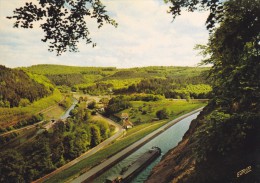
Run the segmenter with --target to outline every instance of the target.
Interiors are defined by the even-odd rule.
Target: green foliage
[[[202,55],[206,56],[204,63],[213,65],[210,72],[213,88],[212,92],[213,98],[209,103],[205,110],[204,114],[197,121],[198,127],[192,137],[191,143],[194,148],[194,152],[196,163],[195,171],[190,175],[186,177],[184,182],[192,182],[196,183],[209,182],[259,182],[260,164],[258,160],[258,154],[260,154],[259,143],[259,130],[260,132],[259,122],[260,118],[259,93],[260,84],[259,79],[260,60],[259,49],[260,2],[256,0],[249,1],[245,0],[233,1],[235,0],[221,1],[179,1],[171,0],[173,6],[170,10],[175,16],[178,15],[183,7],[192,11],[200,7],[207,10],[210,9],[210,14],[207,20],[207,27],[211,32],[207,46],[198,46],[203,49]],[[254,170],[243,177],[237,177],[236,173],[249,166]]]
[[[196,98],[194,99],[200,98],[198,99],[208,98],[210,97],[210,93],[212,90],[211,86],[209,85],[203,84],[199,84],[195,85],[189,84],[184,88],[178,89],[173,92],[172,95],[179,96],[184,99],[188,97],[185,96],[190,96],[192,98]]]
[[[128,108],[132,106],[131,105],[129,101],[126,97],[122,96],[119,96],[111,98],[108,104],[108,105],[105,110],[106,110],[106,114],[109,115],[113,114],[120,111]]]
[[[100,102],[105,105],[107,105],[109,102],[109,98],[101,98],[99,102]]]
[[[59,75],[73,74],[77,74],[90,75],[93,77],[100,74],[104,74],[112,72],[113,73],[116,68],[112,67],[82,67],[72,66],[58,65],[41,64],[37,65],[34,65],[30,67],[25,67],[21,69],[28,71],[32,73],[43,75]]]
[[[25,107],[29,105],[30,103],[30,101],[26,98],[27,99],[21,98],[19,104],[20,107]]]
[[[143,101],[147,102],[152,101],[158,101],[163,99],[165,97],[159,96],[161,95],[146,94],[132,94],[134,95],[129,95],[124,97],[126,98],[130,101]]]
[[[206,84],[197,84],[200,83],[206,83],[205,81],[201,75],[202,78],[199,79],[198,77],[194,78],[185,78],[187,77],[179,78],[168,78],[164,79],[160,78],[146,79],[141,80],[139,83],[128,86],[128,88],[123,88],[115,90],[114,91],[115,94],[132,93],[142,93],[157,94],[163,95],[167,98],[179,98],[177,97],[186,98],[185,95],[189,95],[193,98],[208,98],[211,91],[211,89],[210,85]]]
[[[38,83],[43,84],[47,89],[48,87],[50,91],[53,91],[55,87],[54,86],[49,79],[45,76],[40,74],[36,74],[29,72],[25,70],[26,74],[32,79],[36,81]]]
[[[175,90],[178,89],[180,90],[185,89],[186,91],[186,86],[190,85],[194,85],[195,89],[190,89],[190,96],[194,98],[202,97],[207,99],[209,89],[207,88],[209,83],[206,78],[209,68],[203,67],[149,67],[137,68],[123,69],[95,67],[78,67],[54,65],[38,65],[27,68],[22,68],[26,71],[45,75],[52,79],[52,81],[60,86],[65,85],[76,88],[85,93],[93,95],[97,95],[112,94],[112,92],[116,94],[135,93],[135,92],[142,93],[159,94],[164,95],[168,98],[177,98],[179,94],[176,94]],[[200,84],[206,84],[201,86],[199,86]],[[202,92],[196,92],[200,90]],[[200,89],[201,87],[205,89]]]
[[[55,74],[47,75],[46,75],[50,81],[52,81],[55,85],[59,85],[60,86],[65,85],[71,87],[77,84],[83,83],[85,81],[83,75],[81,74],[74,73],[72,74],[59,74],[53,75]]]
[[[39,1],[39,3],[32,2],[26,3],[23,7],[17,8],[13,11],[14,15],[6,18],[15,19],[14,27],[19,28],[32,28],[36,22],[39,23],[45,34],[44,38],[40,41],[48,42],[49,46],[49,51],[56,51],[58,56],[59,55],[64,52],[69,51],[78,52],[78,44],[79,40],[84,40],[86,44],[92,43],[92,41],[89,34],[90,34],[87,24],[86,19],[91,18],[97,20],[97,27],[100,28],[104,25],[104,23],[110,24],[116,27],[117,23],[107,15],[107,10],[106,12],[105,7],[99,0],[94,2],[90,0],[79,1],[73,0],[67,1],[64,0],[60,1]],[[93,47],[97,44],[93,43]]]
[[[23,122],[23,120],[26,120],[32,118],[32,116],[40,112],[53,105],[55,105],[62,100],[63,96],[61,94],[58,90],[54,90],[53,94],[49,96],[36,101],[30,105],[20,108],[22,107],[4,108],[0,108],[0,126],[3,127],[7,127],[13,125],[14,125],[19,122]]]
[[[100,130],[97,125],[93,124],[90,126],[91,139],[90,144],[92,147],[93,147],[97,145],[101,142],[101,139]]]
[[[25,119],[23,120],[18,122],[17,124],[13,125],[13,128],[20,128],[25,126],[34,124],[43,120],[44,119],[42,114],[40,113],[41,114],[31,115],[33,116],[27,119]]]
[[[163,109],[156,112],[156,116],[161,120],[164,119],[168,119],[169,118],[169,114],[167,110],[165,109],[167,108],[163,108]]]
[[[84,102],[79,103],[81,104],[76,105],[74,109],[70,111],[71,118],[82,121],[83,122],[85,122],[90,119],[90,113],[86,108],[86,103]]]
[[[96,102],[94,101],[90,101],[92,102],[88,103],[88,108],[90,109],[94,109],[96,106]]]
[[[78,114],[78,110],[74,108],[74,109],[71,110],[69,114],[71,117],[72,115],[72,117],[77,115]]]
[[[8,135],[4,135],[0,136],[0,146],[4,145],[4,144],[9,142],[11,140],[17,137],[19,135],[15,132],[11,132],[13,133],[9,133]]]
[[[6,176],[1,176],[1,182],[8,182],[8,180],[18,180],[16,182],[30,182],[52,171],[85,152],[89,149],[97,145],[111,135],[111,129],[106,121],[98,119],[91,119],[85,107],[86,103],[83,102],[76,106],[77,113],[74,113],[71,118],[68,118],[66,122],[60,121],[55,122],[52,129],[50,131],[46,131],[38,135],[35,141],[29,142],[18,148],[21,155],[17,155],[18,151],[14,151],[13,155],[6,156],[5,153],[11,153],[8,151],[0,154],[0,173],[4,172]],[[8,161],[10,162],[4,165],[1,163]],[[17,172],[17,176],[12,172]],[[6,158],[10,158],[7,161]]]
[[[180,15],[182,10],[186,10],[192,12],[196,10],[210,10],[210,13],[208,17],[206,22],[207,28],[208,29],[211,31],[213,31],[216,24],[222,21],[225,10],[223,4],[222,5],[223,2],[219,0],[211,0],[207,1],[203,0],[195,0],[197,1],[189,0],[184,1],[176,0],[165,0],[165,2],[169,2],[173,5],[170,7],[168,12],[172,14],[174,19],[179,15]]]
[[[24,104],[28,105],[28,101],[31,103],[42,98],[47,96],[51,94],[51,91],[42,84],[39,83],[29,77],[24,71],[20,70],[18,70],[10,69],[0,65],[0,105],[3,107],[15,107],[19,106],[21,99],[23,99],[22,102],[23,106]],[[24,103],[25,101],[26,99],[26,103]]]
[[[127,78],[125,79],[121,77],[120,77],[116,79],[104,78],[102,82],[106,84],[109,84],[114,87],[112,88],[115,89],[126,88],[134,84],[136,84],[140,82],[141,80],[141,78]],[[129,77],[128,75],[127,77]]]
[[[249,165],[252,166],[255,172],[248,177],[246,182],[253,182],[257,179],[257,175],[259,171],[257,168],[258,164],[257,160],[259,152],[259,136],[260,126],[259,124],[260,116],[252,113],[234,114],[235,115],[225,114],[222,112],[214,112],[206,117],[203,123],[197,130],[192,140],[196,141],[193,151],[194,154],[198,163],[198,173],[194,176],[201,182],[209,182],[207,181],[218,182],[221,180],[226,180],[223,182],[231,182],[235,177],[233,172],[237,172]],[[206,177],[199,172],[207,173]],[[220,162],[222,166],[217,166]]]
[[[71,106],[72,102],[72,97],[68,95],[66,96],[65,97],[60,103],[59,101],[59,105],[63,107],[65,109],[69,108]]]
[[[134,123],[135,127],[137,126],[136,121],[138,124],[147,123],[152,123],[159,120],[156,116],[156,112],[161,110],[165,107],[168,114],[169,119],[171,119],[177,116],[179,116],[183,114],[188,111],[191,111],[195,109],[206,105],[206,102],[202,102],[194,100],[191,100],[191,102],[188,102],[184,100],[174,100],[162,99],[158,101],[151,101],[147,102],[143,101],[130,101],[131,105],[131,107],[118,112],[112,115],[115,116],[120,119],[122,113],[128,113],[129,115],[129,120]]]
[[[100,83],[96,83],[93,85],[89,86],[85,88],[81,88],[79,89],[83,90],[84,93],[87,93],[91,95],[97,95],[106,94],[110,94],[111,88],[114,86],[111,84],[101,83],[100,81]]]
[[[92,123],[98,126],[100,130],[101,141],[102,141],[110,137],[111,131],[109,126],[107,122],[108,121],[100,120],[91,120],[91,124]]]
[[[130,129],[131,133],[129,134],[135,134],[133,135],[128,135],[124,138],[117,141],[109,146],[106,147],[102,149],[93,155],[81,161],[75,165],[65,170],[46,181],[47,182],[62,182],[71,181],[71,178],[77,175],[81,174],[81,172],[98,164],[106,159],[106,158],[111,156],[115,154],[121,150],[127,147],[133,143],[139,140],[160,127],[166,123],[164,122],[165,123],[160,123],[153,125],[149,125],[141,126],[139,127],[143,127],[136,130],[136,128]]]
[[[1,176],[0,177],[0,181],[1,183],[10,182],[26,182],[24,181],[25,167],[25,163],[23,158],[19,152],[12,150],[7,150],[7,151],[0,153],[0,172]]]

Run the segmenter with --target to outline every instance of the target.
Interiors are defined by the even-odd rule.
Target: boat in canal
[[[143,154],[136,160],[127,166],[121,169],[120,175],[117,175],[109,177],[106,179],[106,183],[125,183],[129,182],[139,173],[152,162],[158,157],[159,157],[161,153],[161,149],[158,147],[152,147],[152,148]]]

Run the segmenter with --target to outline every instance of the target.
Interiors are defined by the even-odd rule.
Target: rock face
[[[194,171],[195,165],[195,161],[192,155],[192,144],[190,141],[189,137],[191,133],[193,133],[197,125],[195,119],[191,124],[189,129],[184,136],[181,142],[175,148],[171,150],[166,154],[164,156],[159,164],[154,167],[146,183],[157,183],[170,182],[177,183],[184,180],[182,179],[184,179]]]
[[[193,134],[195,130],[198,126],[198,120],[202,115],[205,111],[205,110],[198,116],[197,120],[192,121],[188,131],[185,134],[181,142],[175,148],[171,150],[166,154],[165,154],[160,163],[155,166],[152,171],[149,177],[146,181],[146,183],[170,183],[168,182],[176,183],[185,182],[185,179],[193,173],[195,168],[195,159],[192,153],[193,144],[190,139],[191,134]]]
[[[211,113],[212,109],[207,106],[200,114],[197,119],[192,121],[188,131],[185,134],[181,142],[176,147],[165,154],[160,163],[155,166],[145,183],[193,183],[231,183],[229,182],[238,183],[255,183],[260,182],[260,160],[259,156],[260,152],[260,126],[259,122],[260,118],[259,114],[250,118],[247,116],[241,120],[240,118],[231,119],[230,121],[226,121],[220,124],[223,125],[229,125],[233,123],[238,124],[232,128],[228,126],[217,131],[222,135],[217,136],[216,140],[210,141],[212,145],[208,147],[207,140],[198,138],[197,132],[201,130],[204,124],[208,123],[206,116]],[[231,131],[237,126],[238,126],[244,123],[250,127],[246,134],[245,138],[239,141],[238,145],[234,146],[238,136],[235,136],[234,140],[232,140],[231,146],[224,146],[224,147],[233,149],[225,151],[225,154],[221,154],[216,147],[219,147],[220,144],[224,144],[234,137],[234,136],[229,133],[237,134]],[[199,147],[215,148],[211,151],[211,154],[208,154],[204,160],[198,162],[198,153],[195,157],[196,149]],[[239,129],[237,135],[242,131]]]
[[[167,153],[163,158],[163,160],[155,167],[154,168],[149,178],[146,182],[147,183],[156,183],[161,182],[159,183],[168,182],[172,182],[176,183],[178,182],[186,176],[190,174],[194,169],[194,161],[189,151],[188,139],[185,139],[175,148]]]

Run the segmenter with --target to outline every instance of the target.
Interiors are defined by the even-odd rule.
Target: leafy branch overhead
[[[36,22],[39,22],[41,27],[45,33],[45,37],[41,41],[49,43],[49,51],[56,51],[58,56],[67,51],[78,52],[78,44],[81,39],[85,41],[87,45],[88,44],[92,43],[93,47],[97,44],[93,43],[91,38],[87,23],[87,18],[91,18],[96,19],[97,25],[100,29],[105,23],[110,24],[116,27],[117,23],[107,15],[107,11],[105,10],[105,6],[98,0],[37,0],[37,3],[25,3],[24,7],[17,8],[13,11],[14,15],[6,18],[15,19],[14,26],[16,28],[33,28]]]
[[[206,21],[206,26],[209,31],[212,32],[217,24],[223,21],[224,16],[227,10],[223,5],[223,1],[221,0],[166,0],[164,1],[169,2],[172,4],[169,9],[168,13],[170,13],[172,14],[174,19],[179,15],[181,15],[181,11],[184,10],[186,10],[190,12],[193,12],[197,10],[200,11],[204,10],[208,10],[210,13]]]

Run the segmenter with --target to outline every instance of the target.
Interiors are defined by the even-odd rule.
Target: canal
[[[70,111],[75,108],[76,104],[78,103],[77,99],[73,98],[73,103],[72,104],[60,118],[60,119],[64,120],[70,116]]]
[[[158,158],[151,164],[145,169],[136,177],[132,180],[132,183],[141,183],[145,181],[149,175],[153,167],[159,162],[163,155],[176,146],[181,140],[186,131],[187,131],[192,120],[196,118],[199,113],[200,112],[198,112],[183,119],[168,129],[164,132],[153,139],[147,143],[139,149],[123,160],[111,168],[96,179],[95,178],[94,183],[104,183],[106,178],[115,175],[119,175],[120,172],[122,168],[128,165],[132,162],[134,161],[145,152],[149,150],[152,146],[157,146],[161,148],[162,152],[161,156]]]

